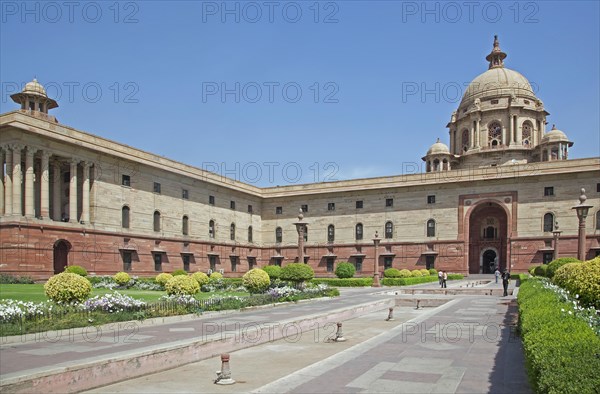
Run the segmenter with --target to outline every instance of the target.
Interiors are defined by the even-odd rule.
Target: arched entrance
[[[54,274],[57,274],[63,272],[65,268],[68,264],[68,253],[71,248],[71,244],[67,241],[63,240],[57,240],[54,245],[53,256]]]
[[[482,273],[486,274],[494,272],[497,267],[501,270],[507,267],[508,214],[507,210],[497,202],[491,201],[482,201],[472,208],[468,216],[469,230],[468,238],[469,242],[469,252],[468,261],[470,274],[477,274]]]

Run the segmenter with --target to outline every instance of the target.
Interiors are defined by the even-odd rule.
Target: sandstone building
[[[82,265],[95,274],[110,274],[122,270],[145,277],[182,268],[191,271],[223,270],[227,276],[240,275],[253,267],[303,260],[314,268],[318,276],[331,275],[338,261],[351,261],[361,276],[373,275],[375,260],[374,234],[379,234],[378,268],[434,268],[467,274],[493,271],[496,266],[522,272],[532,265],[551,260],[554,252],[553,233],[560,226],[559,256],[574,256],[577,252],[577,218],[573,210],[581,188],[585,188],[591,209],[587,221],[585,251],[590,258],[600,252],[600,158],[568,159],[568,149],[574,144],[557,128],[546,131],[548,113],[524,76],[503,66],[506,55],[495,40],[492,52],[486,57],[490,68],[473,80],[449,123],[449,146],[437,140],[423,158],[427,172],[407,175],[265,188],[256,187],[102,138],[59,123],[48,111],[58,106],[36,80],[27,84],[22,92],[11,96],[21,108],[0,115],[0,163],[4,163],[4,176],[0,178],[0,272],[46,278],[72,264]],[[301,207],[304,217],[300,226],[307,224],[303,251],[298,248],[297,215]]]

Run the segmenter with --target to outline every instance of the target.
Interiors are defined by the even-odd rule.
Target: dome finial
[[[489,69],[496,68],[504,68],[503,60],[507,57],[506,53],[502,52],[499,45],[498,37],[496,34],[494,38],[493,48],[490,54],[486,58],[487,61],[489,61]]]

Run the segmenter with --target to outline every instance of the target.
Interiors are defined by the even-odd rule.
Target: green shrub
[[[88,273],[86,269],[78,265],[71,265],[73,266],[69,266],[65,267],[64,272],[68,273],[72,273],[85,277],[89,274]]]
[[[547,273],[547,268],[549,267],[545,264],[544,264],[537,266],[534,270],[534,275],[537,276],[545,277]]]
[[[580,263],[569,263],[564,265],[557,269],[553,278],[553,282],[557,285],[567,290],[575,286],[575,272],[578,270]]]
[[[119,272],[113,276],[114,281],[119,285],[122,286],[126,285],[131,279],[129,275],[125,272]]]
[[[268,274],[271,281],[275,280],[280,278],[282,268],[276,265],[268,265],[262,268],[267,274]]]
[[[356,271],[354,265],[350,263],[346,262],[340,262],[337,266],[335,271],[335,275],[339,278],[342,279],[351,278],[355,275]]]
[[[412,274],[410,270],[406,269],[402,269],[401,271],[400,269],[400,273],[399,277],[402,278],[408,278],[412,277]]]
[[[414,277],[422,277],[423,275],[421,271],[417,269],[411,271],[411,276]]]
[[[182,269],[177,269],[172,272],[172,276],[189,275],[187,274],[189,273]]]
[[[547,269],[546,274],[548,278],[552,278],[555,274],[557,269],[566,264],[571,263],[577,263],[581,261],[577,259],[572,257],[562,257],[564,258],[559,258],[554,260],[549,263]]]
[[[209,283],[209,279],[208,275],[203,272],[195,272],[190,276],[198,282],[199,286],[202,286]]]
[[[0,274],[0,284],[32,284],[34,283],[33,279],[27,276],[19,276],[21,277],[11,275],[9,274]]]
[[[168,295],[193,295],[197,293],[200,289],[198,282],[193,278],[189,276],[177,275],[170,278],[165,285],[165,289]]]
[[[262,293],[269,287],[270,283],[270,278],[268,274],[263,270],[259,268],[254,268],[244,274],[242,278],[242,282],[244,287],[251,293]]]
[[[314,278],[314,272],[312,268],[307,264],[301,263],[291,263],[282,268],[280,277],[282,280],[297,283],[308,281]]]
[[[161,286],[164,287],[168,281],[169,280],[173,277],[171,274],[167,273],[160,273],[162,274],[158,274],[155,279],[155,282]]]
[[[572,305],[561,300],[552,290],[543,288],[540,279],[530,279],[522,285],[518,294],[519,310],[519,320],[528,376],[534,391],[538,393],[596,393],[600,384],[600,359],[597,355],[600,351],[600,339],[584,320],[566,312]]]
[[[533,276],[534,274],[535,268],[538,266],[531,266],[528,270],[529,274]]]
[[[579,296],[579,301],[585,306],[592,306],[597,309],[600,309],[600,256],[594,259],[581,263],[572,263],[566,264],[558,269],[554,277],[554,282],[571,293]]]
[[[423,277],[424,276],[429,276],[430,274],[429,270],[425,269],[420,269],[420,271]]]
[[[311,283],[316,284],[328,284],[329,286],[344,287],[358,287],[371,286],[373,283],[373,278],[370,277],[366,278],[316,278],[311,281]]]
[[[211,282],[212,281],[215,281],[221,279],[223,279],[223,275],[221,273],[217,272],[212,272],[209,278]]]
[[[432,268],[433,269],[429,269],[429,275],[436,276],[438,275],[438,271],[436,269]]]
[[[431,275],[426,276],[417,277],[399,278],[384,278],[381,283],[386,286],[404,286],[424,283],[437,282],[439,277]],[[463,279],[463,275],[459,274],[448,274],[448,280],[458,280]]]
[[[45,293],[48,298],[55,302],[62,302],[69,303],[75,301],[82,302],[88,298],[92,290],[91,282],[78,274],[64,272],[59,274],[55,275],[48,279],[44,286]]]
[[[394,268],[389,268],[384,271],[384,277],[389,278],[396,278],[400,277],[400,272],[398,269]]]

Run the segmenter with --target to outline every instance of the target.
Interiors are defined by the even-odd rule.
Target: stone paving
[[[167,324],[158,324],[139,327],[135,333],[136,342],[119,341],[115,345],[114,338],[95,341],[64,341],[56,343],[34,341],[1,345],[2,385],[8,380],[63,367],[68,368],[117,355],[132,357],[142,352],[154,352],[183,341],[196,341],[207,333],[208,326],[212,337],[246,341],[252,337],[236,336],[241,325],[252,326],[259,322],[274,325],[299,318],[316,325],[302,327],[300,335],[277,340],[231,353],[233,376],[239,382],[231,386],[219,386],[211,383],[220,365],[215,348],[201,356],[195,355],[197,362],[185,365],[168,363],[174,357],[165,353],[162,360],[169,370],[98,388],[94,392],[378,392],[490,392],[499,393],[530,392],[525,375],[520,338],[515,337],[516,307],[513,296],[451,296],[424,294],[421,298],[444,298],[448,302],[436,308],[395,307],[395,322],[385,322],[386,300],[402,297],[416,297],[407,295],[391,296],[388,290],[366,289],[343,289],[341,298],[233,313],[226,313]],[[344,322],[344,335],[349,341],[341,343],[327,343],[334,333],[336,320],[308,320],[310,316],[340,317]],[[380,302],[374,310],[361,306],[366,302]],[[457,288],[465,282],[449,282],[449,288]],[[338,314],[345,310],[353,311],[343,318]],[[491,283],[482,287],[496,288],[502,285]],[[418,287],[434,289],[435,283]],[[103,366],[105,375],[111,372]]]

